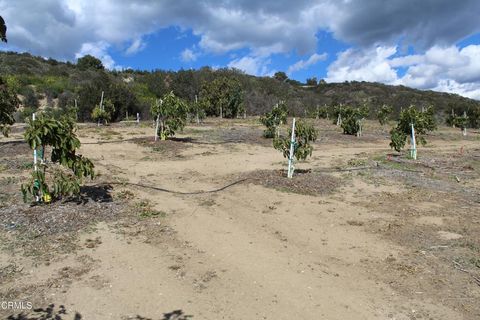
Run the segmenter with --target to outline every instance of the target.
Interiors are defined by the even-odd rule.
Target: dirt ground
[[[471,131],[465,138],[458,129],[442,127],[427,138],[429,145],[419,148],[417,162],[390,151],[388,130],[373,122],[367,122],[364,137],[344,136],[338,127],[325,120],[312,120],[320,131],[312,157],[298,165],[293,180],[285,178],[286,161],[263,135],[257,119],[244,120],[208,120],[203,124],[190,126],[170,141],[154,142],[151,124],[117,124],[106,127],[80,125],[81,152],[94,162],[99,177],[87,182],[80,198],[57,202],[50,205],[30,206],[21,202],[20,185],[31,170],[31,152],[22,141],[22,127],[15,127],[10,137],[0,139],[0,318],[17,319],[344,319],[480,319],[480,132]],[[32,309],[4,308],[6,301],[31,302]]]

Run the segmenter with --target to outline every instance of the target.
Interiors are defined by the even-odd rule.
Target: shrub
[[[272,110],[260,118],[260,122],[267,127],[263,134],[265,138],[270,138],[279,137],[279,126],[286,123],[287,119],[288,109],[286,104],[282,100],[272,108]]]
[[[32,172],[30,179],[24,184],[22,184],[21,189],[25,203],[33,198],[37,197],[47,203],[65,196],[79,195],[80,191],[80,185],[83,178],[90,176],[93,180],[94,174],[94,164],[88,159],[76,153],[80,147],[80,142],[75,133],[76,127],[72,119],[64,117],[60,121],[44,115],[40,115],[35,121],[28,119],[28,126],[24,135],[26,141],[32,149],[39,149],[39,153],[40,163],[37,164],[38,168]],[[47,165],[46,158],[47,147],[51,147],[50,160],[52,162]],[[51,180],[50,186],[47,180]]]
[[[410,106],[410,107],[401,111],[397,126],[390,131],[391,137],[390,147],[399,152],[404,148],[407,139],[411,134],[411,124],[414,124],[416,141],[424,146],[427,142],[424,136],[429,132],[435,130],[436,126],[433,107],[429,107],[424,111],[417,110],[415,106]]]

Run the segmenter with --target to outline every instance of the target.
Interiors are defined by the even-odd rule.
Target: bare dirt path
[[[390,281],[400,281],[395,273],[384,267],[392,261],[400,261],[411,253],[411,248],[396,241],[390,241],[369,226],[392,223],[398,218],[388,206],[373,205],[376,200],[389,195],[403,194],[409,190],[401,181],[368,180],[345,173],[330,173],[342,183],[339,188],[331,193],[316,196],[283,192],[246,182],[231,187],[220,192],[192,195],[163,192],[127,185],[115,185],[115,195],[129,191],[135,195],[134,206],[143,199],[166,217],[148,217],[137,221],[128,219],[97,224],[95,228],[82,233],[76,242],[80,249],[46,265],[36,265],[26,261],[25,276],[13,285],[44,284],[56,277],[62,280],[53,286],[44,286],[42,290],[45,302],[65,305],[68,310],[80,312],[82,319],[128,319],[138,316],[156,319],[237,319],[471,319],[468,314],[438,300],[415,292],[407,293],[390,285]],[[83,140],[82,152],[94,161],[103,179],[145,184],[185,192],[214,189],[230,183],[236,176],[261,169],[270,170],[283,168],[284,163],[280,153],[265,145],[243,143],[203,144],[186,141],[176,145],[181,149],[168,155],[132,141],[92,144],[97,140],[86,135]],[[306,163],[299,164],[299,168],[333,168],[361,158],[369,158],[388,152],[388,141],[382,138],[379,142],[369,142],[353,145],[331,141],[319,143],[312,159]],[[435,142],[432,147],[444,153],[459,149],[457,143],[447,145]],[[430,216],[416,221],[420,224],[442,224],[441,219]],[[133,130],[137,137],[145,136],[143,129],[126,129],[116,130],[125,137]],[[5,264],[13,258],[2,253],[0,263]],[[169,318],[163,314],[176,310],[178,318]],[[474,147],[476,142],[467,141],[464,148]],[[425,206],[424,211],[435,210],[432,206]]]

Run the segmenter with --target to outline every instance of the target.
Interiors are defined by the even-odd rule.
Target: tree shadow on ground
[[[6,320],[67,320],[71,319],[76,320],[81,320],[82,316],[77,311],[73,316],[73,318],[68,316],[69,315],[63,305],[61,305],[56,309],[54,304],[51,304],[45,308],[34,309],[29,315],[22,313],[15,315],[10,315]]]
[[[17,315],[10,315],[6,320],[71,320],[69,319],[77,320],[81,320],[83,319],[80,313],[76,312],[73,314],[68,313],[65,307],[61,305],[56,309],[54,304],[51,304],[45,308],[34,309],[33,311],[28,314],[21,313]],[[157,320],[188,320],[194,317],[191,315],[187,315],[181,310],[174,310],[174,311],[163,314],[163,317]],[[154,320],[154,319],[141,316],[137,315],[133,320]],[[73,315],[73,318],[70,316]]]
[[[103,185],[81,186],[80,191],[80,195],[69,200],[70,202],[74,202],[78,204],[85,204],[90,201],[102,203],[108,203],[113,201],[113,198],[111,192],[113,189],[112,185],[108,184],[101,184]]]
[[[169,137],[168,140],[178,142],[189,143],[193,143],[197,140],[196,139],[189,137],[185,137],[181,138],[177,137]]]
[[[187,315],[181,310],[175,310],[173,311],[168,313],[164,313],[162,318],[157,320],[186,320],[191,319],[194,317],[191,315]],[[139,316],[141,315],[137,315],[136,318],[133,319],[138,320],[153,320],[155,319]]]

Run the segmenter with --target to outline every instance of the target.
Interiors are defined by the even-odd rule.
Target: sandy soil
[[[459,132],[444,128],[430,138],[431,144],[419,150],[419,162],[389,156],[388,140],[384,131],[372,122],[364,130],[371,133],[361,138],[343,136],[336,126],[319,121],[320,136],[311,159],[297,166],[320,173],[337,182],[318,194],[294,193],[286,187],[273,188],[260,185],[248,179],[216,192],[210,192],[236,182],[258,170],[279,170],[285,168],[285,160],[261,137],[261,128],[252,121],[210,121],[207,125],[189,127],[174,141],[151,144],[150,127],[114,126],[108,128],[82,127],[79,132],[82,142],[82,153],[91,158],[100,174],[98,183],[112,183],[113,202],[124,208],[123,213],[108,215],[93,223],[47,237],[49,254],[24,255],[32,242],[18,240],[26,234],[6,227],[0,231],[4,245],[0,257],[0,298],[34,302],[34,308],[44,308],[52,303],[58,311],[62,304],[68,312],[62,319],[73,319],[76,313],[85,319],[480,319],[480,276],[480,196],[479,135],[474,133],[462,140]],[[0,184],[11,197],[6,201],[27,210],[14,195],[18,182]],[[4,167],[2,178],[29,172],[8,166],[3,153]],[[55,242],[72,242],[68,250],[51,244]],[[0,315],[17,314],[21,311],[0,310]],[[10,140],[20,139],[19,133],[14,133]]]

